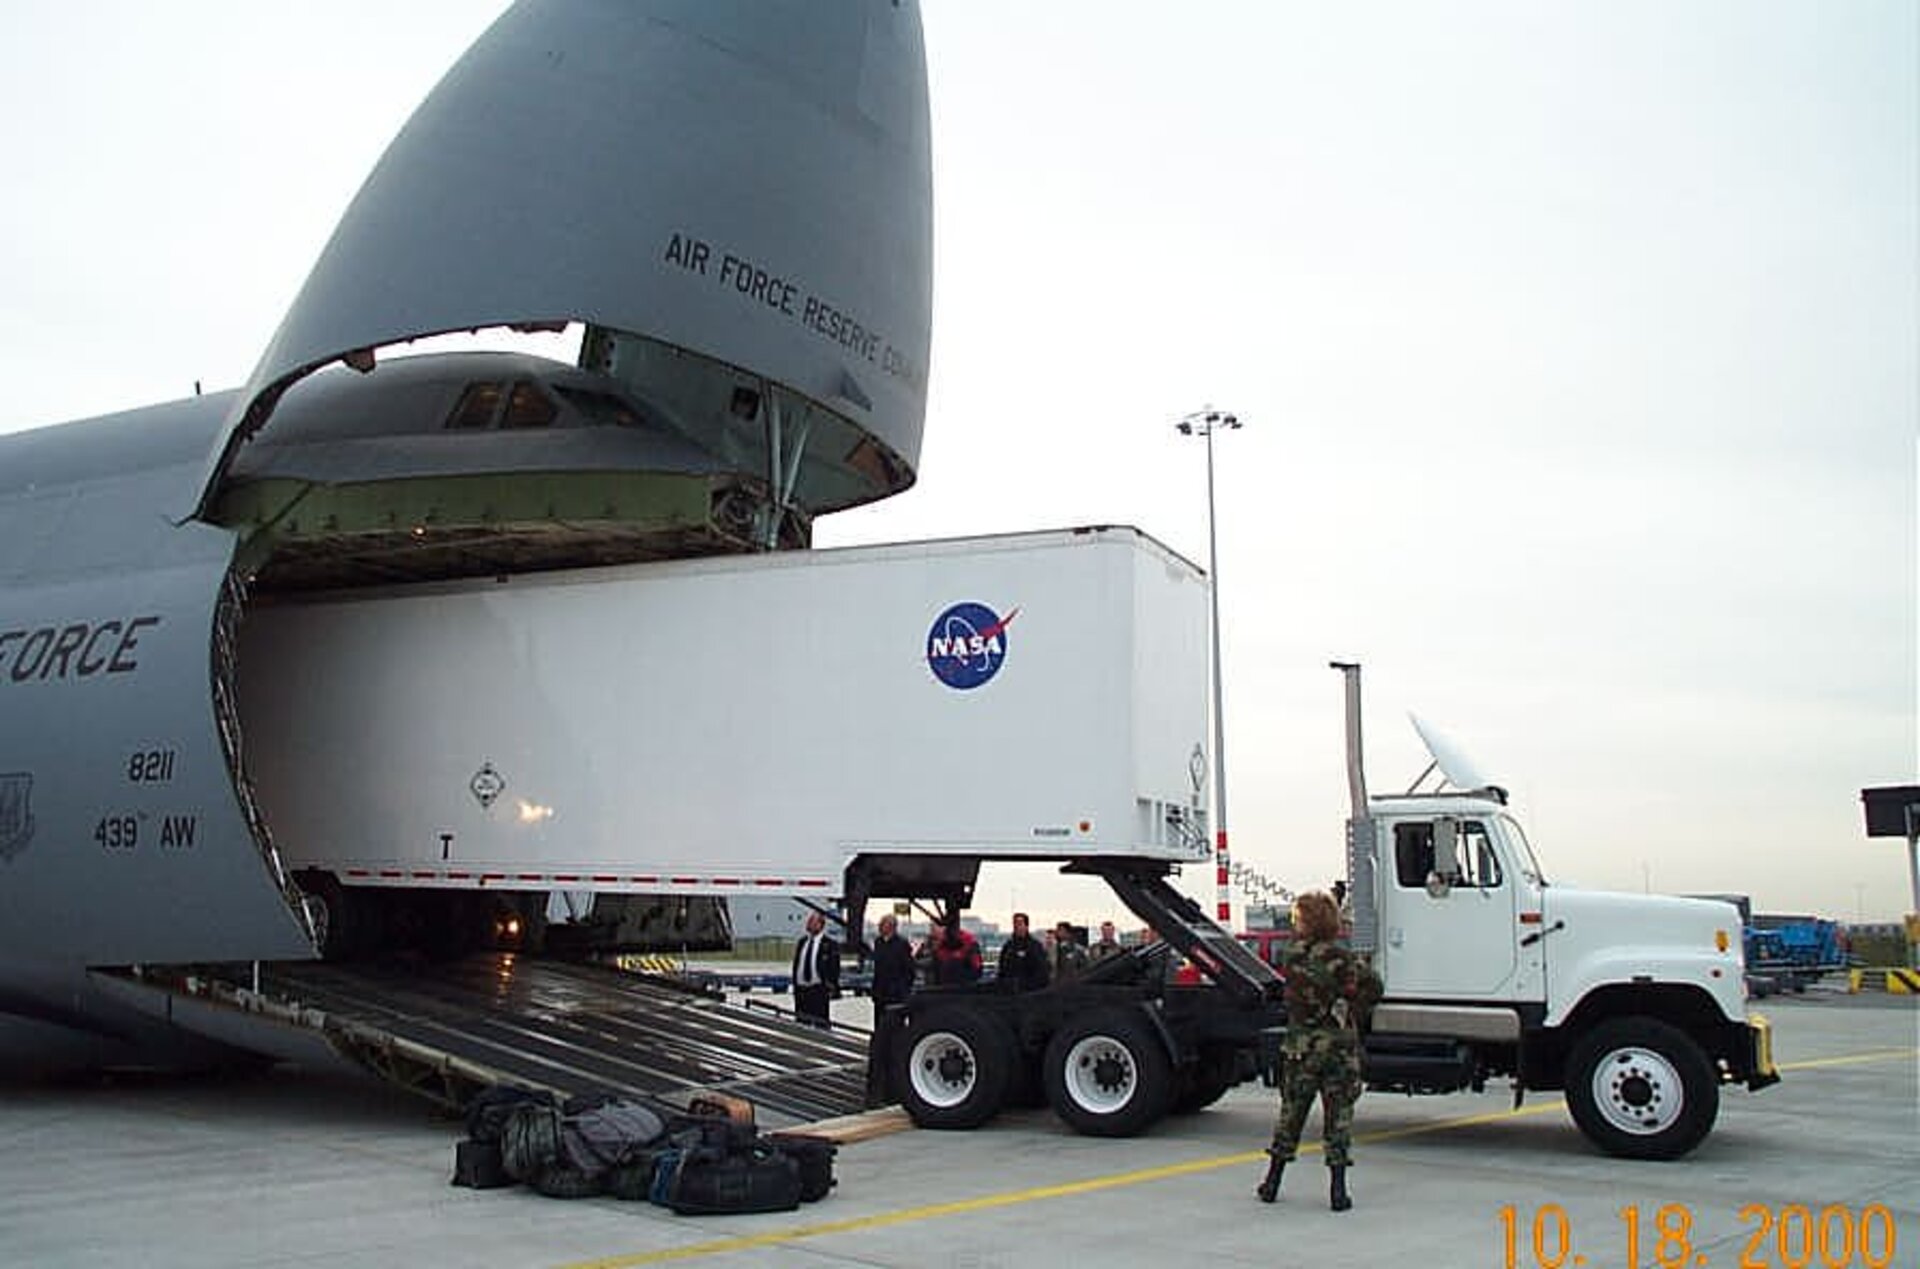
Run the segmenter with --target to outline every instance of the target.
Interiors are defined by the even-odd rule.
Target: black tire
[[[912,1013],[903,1032],[893,1040],[891,1057],[894,1094],[919,1128],[970,1129],[987,1121],[1002,1108],[1011,1077],[1013,1041],[1006,1027],[996,1018],[977,1008],[959,1006]]]
[[[1169,1112],[1173,1114],[1195,1113],[1215,1103],[1239,1081],[1233,1051],[1217,1049],[1204,1050],[1198,1061],[1181,1073]]]
[[[1621,1157],[1654,1160],[1677,1159],[1692,1150],[1709,1132],[1717,1116],[1719,1092],[1715,1071],[1706,1054],[1684,1031],[1654,1018],[1631,1016],[1603,1022],[1574,1045],[1569,1057],[1565,1083],[1570,1112],[1582,1132],[1605,1152]]]
[[[1082,1135],[1113,1137],[1139,1135],[1163,1117],[1172,1098],[1174,1081],[1170,1059],[1158,1034],[1138,1011],[1120,1008],[1095,1009],[1068,1020],[1049,1043],[1043,1064],[1048,1100],[1061,1119]]]
[[[314,928],[316,947],[323,959],[334,962],[351,959],[365,952],[369,942],[368,929],[372,915],[363,895],[350,896],[332,873],[319,871],[306,871],[295,875],[295,880],[303,895],[308,914]]]

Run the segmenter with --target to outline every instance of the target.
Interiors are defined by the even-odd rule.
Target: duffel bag
[[[657,1187],[665,1191],[665,1205],[680,1215],[693,1215],[787,1211],[796,1209],[801,1201],[801,1181],[798,1163],[783,1153],[771,1148],[715,1159],[681,1157],[669,1184]]]

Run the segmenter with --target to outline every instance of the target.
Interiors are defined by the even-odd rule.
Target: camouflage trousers
[[[1300,1136],[1316,1096],[1323,1104],[1324,1157],[1328,1167],[1345,1167],[1351,1163],[1351,1140],[1354,1106],[1362,1091],[1359,1057],[1352,1043],[1329,1042],[1316,1037],[1296,1051],[1284,1054],[1280,1083],[1281,1105],[1275,1124],[1271,1147],[1273,1157],[1283,1161],[1294,1160]]]

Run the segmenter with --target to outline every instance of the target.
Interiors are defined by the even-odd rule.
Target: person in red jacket
[[[936,926],[930,937],[933,950],[932,982],[936,984],[972,983],[979,981],[982,973],[982,954],[977,939],[961,926],[958,912],[949,915],[944,925]]]

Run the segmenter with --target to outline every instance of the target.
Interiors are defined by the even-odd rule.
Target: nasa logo
[[[31,812],[30,799],[33,777],[26,773],[0,773],[0,859],[9,862],[26,848],[34,834],[35,822]]]
[[[962,602],[950,606],[935,619],[927,637],[927,662],[934,675],[944,684],[957,690],[968,690],[982,686],[997,674],[1006,657],[1008,642],[1006,631],[1019,610],[1014,608],[1002,619],[984,604]]]

